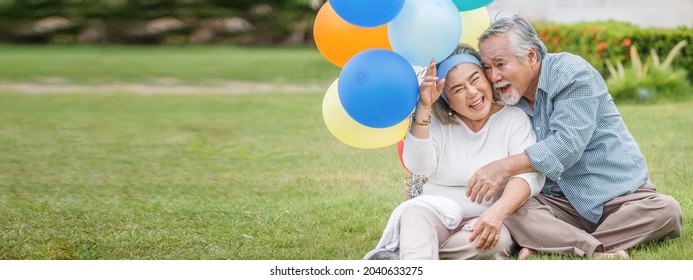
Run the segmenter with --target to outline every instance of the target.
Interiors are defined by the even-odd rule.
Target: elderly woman
[[[402,157],[409,172],[427,177],[422,194],[399,205],[392,213],[379,244],[363,259],[501,259],[509,256],[515,246],[510,234],[503,224],[504,219],[528,199],[540,192],[545,176],[536,172],[519,174],[508,179],[503,189],[476,199],[470,198],[467,188],[471,176],[479,168],[493,161],[523,152],[525,148],[536,141],[527,115],[519,109],[494,102],[494,92],[482,69],[478,53],[468,46],[462,44],[452,55],[439,64],[438,69],[432,61],[420,86],[420,96],[409,132],[406,137]]]

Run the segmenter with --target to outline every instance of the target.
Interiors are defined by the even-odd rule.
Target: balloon
[[[457,46],[462,32],[460,13],[451,0],[407,0],[399,14],[388,25],[388,36],[393,50],[407,59],[411,64],[420,66],[429,64],[433,57],[438,63],[449,56]]]
[[[369,0],[330,0],[329,2],[340,17],[352,24],[363,27],[374,27],[386,24],[392,20],[400,11],[405,1],[403,0],[381,0],[377,1]]]
[[[478,50],[478,39],[483,33],[490,25],[490,20],[488,11],[486,7],[482,7],[474,10],[466,11],[460,13],[462,22],[462,26],[464,26],[461,37],[459,42],[468,44]]]
[[[353,25],[345,21],[336,14],[328,1],[321,7],[316,16],[313,28],[313,34],[316,45],[320,53],[331,63],[341,68],[354,55],[364,50],[374,48],[391,49],[387,33],[387,25],[374,28],[364,28]]]
[[[409,126],[409,118],[394,126],[386,128],[373,128],[362,125],[351,118],[344,109],[339,99],[338,88],[339,79],[336,79],[327,90],[323,100],[322,109],[322,113],[325,124],[332,135],[343,143],[352,147],[364,149],[371,149],[385,147],[396,143],[404,137]]]
[[[453,0],[454,4],[455,4],[459,11],[467,11],[477,9],[485,6],[494,1],[492,0]]]
[[[404,165],[402,154],[403,154],[404,142],[403,140],[400,140],[397,145],[398,154],[400,162],[407,172],[411,173],[411,171],[409,171],[405,164]]]
[[[361,52],[351,58],[344,66],[339,76],[340,81],[338,91],[340,100],[346,112],[355,120],[364,125],[375,128],[383,128],[392,126],[403,121],[413,110],[417,102],[419,93],[416,74],[410,64],[400,55],[391,51],[382,49],[370,49]]]

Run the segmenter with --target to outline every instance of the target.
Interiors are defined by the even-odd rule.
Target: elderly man
[[[497,20],[480,36],[479,43],[485,74],[500,94],[506,104],[519,106],[530,117],[538,142],[517,155],[489,163],[478,170],[470,180],[466,196],[477,202],[490,198],[504,180],[518,173],[537,171],[544,173],[547,178],[541,194],[530,199],[504,222],[516,241],[522,248],[518,255],[518,260],[537,253],[561,254],[596,258],[628,258],[627,249],[642,243],[680,236],[682,217],[680,205],[670,196],[658,193],[650,182],[645,160],[634,139],[627,129],[600,73],[581,57],[566,53],[549,53],[531,25],[519,15]]]

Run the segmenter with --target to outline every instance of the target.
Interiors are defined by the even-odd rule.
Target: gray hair
[[[515,55],[520,61],[524,62],[524,59],[531,49],[535,49],[539,62],[543,59],[547,52],[547,49],[545,45],[538,36],[536,31],[527,20],[517,15],[513,15],[512,17],[502,18],[495,21],[479,38],[478,44],[480,45],[492,36],[508,36],[509,40],[509,51]]]

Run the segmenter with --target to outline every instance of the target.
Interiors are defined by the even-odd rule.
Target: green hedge
[[[662,60],[679,41],[687,40],[688,44],[682,50],[680,55],[674,61],[673,66],[687,71],[689,80],[693,80],[693,30],[686,28],[667,29],[641,28],[631,24],[610,21],[602,22],[567,24],[543,23],[533,24],[542,40],[546,43],[549,52],[570,52],[581,56],[587,60],[607,78],[609,73],[605,65],[606,60],[626,62],[630,60],[629,49],[630,45],[635,45],[642,57],[649,57],[650,49],[654,49]]]
[[[90,29],[100,30],[101,42],[130,44],[145,43],[155,44],[168,43],[168,37],[185,37],[209,19],[220,19],[239,18],[252,25],[252,30],[234,31],[223,30],[214,35],[220,38],[214,42],[228,41],[232,43],[245,42],[249,45],[259,45],[276,44],[284,41],[296,31],[308,30],[317,11],[310,0],[129,0],[0,0],[0,43],[72,43],[77,42],[76,38]],[[162,18],[177,20],[183,26],[174,31],[154,34],[140,26]],[[35,26],[36,21],[52,17],[68,22],[70,26],[54,31],[41,32],[46,29]]]
[[[197,18],[225,16],[242,14],[255,4],[266,4],[281,7],[294,7],[307,1],[303,0],[177,0],[0,0],[0,18],[6,19],[23,20],[39,19],[50,16],[61,16],[69,18],[129,19],[134,20],[146,20],[164,16],[181,17],[193,17]]]

